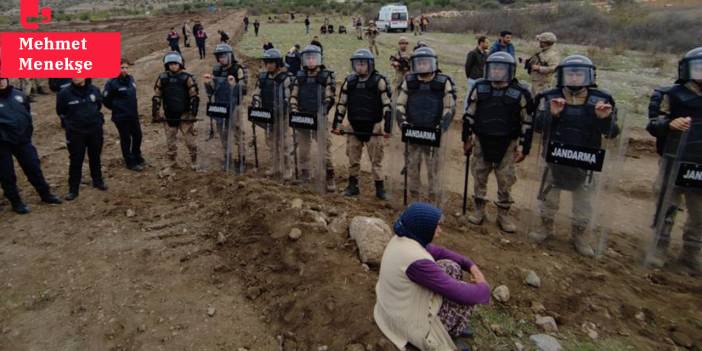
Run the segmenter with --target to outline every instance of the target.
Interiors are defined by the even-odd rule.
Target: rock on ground
[[[531,335],[529,339],[536,345],[538,351],[561,351],[562,348],[559,342],[553,337],[549,335],[543,334],[534,334],[536,335]]]
[[[392,232],[390,228],[382,219],[370,217],[358,216],[352,219],[349,228],[350,237],[356,242],[359,250],[359,255],[362,262],[371,265],[379,265],[385,248],[392,236]]]

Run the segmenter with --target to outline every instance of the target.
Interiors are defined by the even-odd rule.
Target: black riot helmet
[[[283,65],[283,59],[282,54],[279,49],[273,48],[272,48],[265,51],[262,59],[264,63],[268,63],[271,62],[276,63],[279,68],[284,66]]]
[[[175,63],[179,64],[181,69],[185,69],[184,60],[184,59],[181,54],[175,51],[170,51],[172,52],[169,52],[165,55],[163,60],[164,66],[167,71],[169,70],[169,64],[174,63]]]
[[[315,45],[307,45],[301,52],[302,66],[307,69],[314,68],[322,66],[323,62],[323,58],[321,48]]]
[[[223,64],[227,66],[230,65],[236,61],[233,50],[231,46],[225,43],[221,43],[216,46],[214,51],[214,55],[218,63],[222,64],[220,61],[220,57],[226,57],[227,59],[226,63]]]
[[[438,70],[438,58],[434,50],[428,47],[420,47],[414,51],[410,58],[411,62],[411,72],[421,74],[433,73]]]
[[[513,56],[506,52],[496,52],[487,57],[484,76],[486,80],[493,82],[509,82],[514,79],[516,70],[516,63]]]
[[[557,83],[557,87],[561,88],[566,87],[576,90],[585,87],[596,87],[596,68],[592,62],[588,57],[581,55],[570,55],[562,60],[556,68]]]
[[[374,63],[375,58],[371,51],[367,49],[363,48],[355,51],[350,60],[351,62],[352,70],[357,74],[363,76],[369,75],[375,70]],[[359,66],[365,63],[367,68],[366,72],[359,72]]]
[[[682,82],[686,82],[692,80],[698,81],[702,81],[702,47],[698,47],[687,52],[682,59],[678,62],[678,80]]]

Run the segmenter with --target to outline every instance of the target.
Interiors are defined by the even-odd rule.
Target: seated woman
[[[394,225],[395,234],[386,247],[381,262],[378,282],[376,286],[377,301],[374,310],[374,320],[386,337],[398,348],[403,351],[408,343],[421,350],[444,351],[459,350],[452,338],[461,336],[467,329],[472,307],[477,304],[489,304],[491,289],[478,267],[468,258],[454,252],[430,243],[441,234],[442,210],[429,204],[412,203],[401,215]],[[462,282],[463,270],[468,271],[472,274],[474,283]]]

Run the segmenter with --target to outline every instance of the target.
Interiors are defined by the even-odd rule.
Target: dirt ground
[[[239,177],[218,172],[203,173],[184,169],[165,171],[165,137],[161,126],[149,124],[151,91],[166,50],[165,34],[170,26],[180,27],[186,15],[114,21],[70,26],[74,30],[122,31],[124,54],[134,62],[133,73],[137,79],[144,134],[143,150],[149,165],[143,173],[134,173],[123,168],[115,127],[109,121],[105,124],[106,140],[102,159],[109,191],[100,192],[84,184],[78,200],[58,206],[43,206],[23,176],[19,176],[23,196],[34,212],[27,216],[14,215],[5,201],[0,206],[0,350],[301,350],[342,350],[351,345],[368,350],[385,350],[383,339],[372,320],[377,267],[364,267],[358,260],[356,247],[347,237],[347,222],[355,215],[377,216],[391,222],[402,208],[398,200],[385,203],[373,201],[369,176],[362,183],[363,196],[353,200],[334,193],[322,196],[291,186],[280,185],[253,172]],[[656,168],[656,156],[643,131],[635,131],[623,174],[625,180],[616,185],[610,212],[618,217],[606,256],[594,261],[574,256],[567,239],[566,226],[559,228],[559,238],[540,248],[526,242],[524,229],[515,235],[503,235],[492,222],[479,227],[471,226],[458,214],[462,187],[462,156],[456,147],[449,156],[447,188],[454,191],[446,209],[447,221],[440,243],[468,255],[479,264],[493,287],[504,284],[511,288],[511,301],[482,308],[506,316],[516,324],[534,322],[533,303],[541,303],[560,325],[559,340],[575,345],[578,340],[588,340],[583,323],[595,323],[600,340],[610,340],[635,350],[675,350],[675,344],[689,344],[688,349],[702,349],[702,280],[673,268],[660,271],[646,270],[639,263],[649,230],[642,219],[650,214],[653,200],[650,183]],[[36,143],[45,175],[58,195],[66,192],[68,160],[64,136],[54,111],[54,96],[41,96],[33,106]],[[187,66],[198,78],[210,70],[217,29],[224,29],[234,38],[241,34],[242,12],[222,12],[199,16],[210,36],[207,60],[198,61],[196,48],[183,48]],[[525,343],[528,335],[496,333],[481,317],[475,319],[476,350],[512,350],[517,339]],[[533,156],[519,170],[523,179],[515,189],[518,217],[529,218],[528,198],[535,186]],[[339,183],[345,177],[343,138],[335,138],[333,150]],[[525,269],[537,271],[543,282],[539,290],[522,284]],[[287,236],[291,228],[301,228],[303,236],[295,241]],[[294,199],[302,199],[301,209],[292,207]],[[185,158],[185,146],[179,145],[180,157]],[[200,123],[200,133],[206,133],[206,123]],[[250,60],[252,78],[257,66]]]

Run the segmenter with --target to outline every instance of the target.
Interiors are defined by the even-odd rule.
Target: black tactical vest
[[[670,116],[671,120],[679,117],[692,117],[692,125],[689,130],[682,160],[680,161],[702,163],[702,95],[698,95],[683,85],[675,85],[668,93],[670,105]],[[677,152],[682,132],[671,131],[664,151],[666,155],[674,156]]]
[[[183,71],[174,74],[167,72],[162,72],[159,78],[162,94],[163,104],[166,118],[171,119],[180,119],[182,115],[190,110],[190,103],[189,90],[187,85],[187,81],[191,74]]]
[[[238,72],[240,66],[236,63],[234,63],[228,67],[217,64],[216,63],[213,69],[213,78],[214,92],[213,94],[214,102],[221,103],[229,103],[231,95],[233,105],[239,105],[239,90],[241,85],[237,84],[232,91],[227,79],[229,75],[235,77],[237,83],[239,83]]]
[[[601,90],[592,88],[588,88],[588,95],[585,104],[581,105],[566,104],[563,110],[557,118],[553,118],[551,122],[551,127],[550,140],[566,144],[583,146],[593,148],[601,148],[602,134],[616,134],[616,127],[612,125],[612,121],[610,118],[602,120],[598,119],[595,113],[595,106],[599,100],[613,105],[613,99],[609,94]],[[547,105],[552,98],[559,97],[564,98],[561,89],[554,89],[543,94],[547,96]]]
[[[306,71],[302,70],[297,73],[296,78],[298,89],[298,98],[299,110],[303,112],[316,114],[324,99],[324,93],[329,75],[329,71],[323,69],[315,76],[308,76]]]
[[[361,81],[357,75],[353,74],[347,78],[348,114],[349,120],[352,125],[356,122],[366,122],[377,123],[381,121],[383,117],[383,104],[379,88],[378,87],[379,81],[384,78],[377,73],[373,73],[367,80]]]
[[[285,103],[283,93],[283,83],[288,74],[287,72],[280,72],[275,77],[271,78],[267,72],[264,72],[259,75],[259,85],[261,97],[262,107],[268,110],[273,111],[277,104],[281,103]],[[277,102],[276,100],[276,89],[278,89],[277,94],[280,95]]]
[[[511,84],[504,88],[498,89],[492,87],[491,82],[484,80],[480,80],[474,85],[477,95],[475,119],[475,134],[481,136],[494,136],[516,138],[519,136],[521,123],[521,107],[520,103],[522,98],[523,92],[522,88],[515,84]]]
[[[443,99],[445,95],[445,85],[449,76],[437,73],[432,81],[419,81],[417,74],[411,74],[406,77],[407,93],[408,95],[406,107],[407,122],[416,126],[432,128],[439,126],[441,120],[443,109]]]

